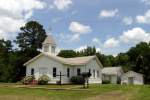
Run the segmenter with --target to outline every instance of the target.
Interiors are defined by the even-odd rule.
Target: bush
[[[121,84],[121,80],[120,78],[117,80],[117,84]]]
[[[30,75],[31,76],[26,76],[20,81],[24,84],[29,84],[34,80],[34,76]]]
[[[47,75],[43,75],[41,76],[40,76],[38,80],[38,84],[43,85],[45,85],[49,83],[47,82],[51,80],[50,79]]]
[[[102,84],[108,84],[112,83],[108,80],[104,80],[103,82],[102,80]]]
[[[85,82],[84,78],[81,76],[75,76],[71,77],[70,81],[74,84],[84,84]]]
[[[59,85],[60,85],[60,81],[56,81],[56,84]]]

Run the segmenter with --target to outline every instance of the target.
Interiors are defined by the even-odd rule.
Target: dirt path
[[[104,93],[94,97],[91,97],[85,100],[131,100],[132,96],[132,93],[125,93],[121,91],[112,91],[110,92]]]

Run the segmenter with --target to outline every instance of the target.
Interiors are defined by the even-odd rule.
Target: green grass
[[[18,85],[12,84],[0,84],[0,100],[122,100],[150,100],[150,86],[146,85],[142,86],[131,86],[111,85],[90,85],[90,88],[88,89],[81,89],[79,85],[61,85],[63,86],[53,85],[37,86],[35,87],[40,87],[49,88],[47,89],[37,89],[25,88],[21,88],[15,87]],[[51,88],[67,88],[70,87],[77,87],[77,89],[76,90],[72,89],[66,90],[48,90]],[[117,99],[114,98],[119,98]]]

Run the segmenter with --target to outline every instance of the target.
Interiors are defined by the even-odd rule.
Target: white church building
[[[30,75],[34,75],[37,80],[41,75],[45,75],[49,76],[50,80],[49,83],[56,84],[59,80],[59,76],[60,72],[65,76],[62,76],[62,83],[66,84],[69,83],[70,83],[70,79],[72,76],[76,76],[81,74],[83,72],[89,72],[93,75],[89,78],[89,83],[102,83],[102,70],[103,66],[96,56],[75,57],[73,58],[65,58],[56,56],[55,50],[56,48],[56,44],[52,36],[48,36],[43,43],[42,52],[38,55],[30,60],[23,65],[26,66],[26,76]]]

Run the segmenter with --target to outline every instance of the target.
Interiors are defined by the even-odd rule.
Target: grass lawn
[[[56,85],[35,86],[33,87],[40,87],[40,89],[33,88],[19,87],[21,85],[11,84],[0,84],[0,100],[150,100],[150,86],[146,85],[142,86],[130,86],[112,85],[90,85],[90,88],[88,89],[80,89],[82,88],[78,85],[64,85],[60,86]],[[60,87],[60,90],[51,90],[51,88],[55,88],[59,89]],[[70,88],[71,89],[66,89],[66,88]],[[71,88],[74,87],[73,89]],[[48,89],[45,89],[46,88]]]

